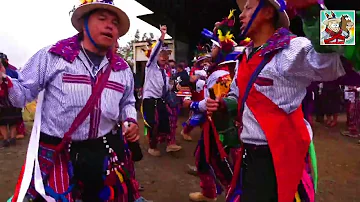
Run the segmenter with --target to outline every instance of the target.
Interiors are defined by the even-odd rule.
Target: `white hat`
[[[283,11],[281,11],[281,3],[280,5],[279,1],[286,4],[287,3],[283,0],[265,0],[271,3],[277,10],[279,15],[279,20],[278,18],[277,26],[280,27],[289,28],[290,25],[290,21],[288,16],[285,10]],[[239,8],[240,8],[241,11],[244,7],[246,3],[246,0],[236,0]]]
[[[130,22],[129,18],[126,13],[119,8],[114,5],[113,0],[81,0],[82,4],[78,7],[77,7],[73,13],[71,20],[72,24],[77,31],[81,32],[83,31],[84,15],[88,14],[88,13],[97,9],[102,9],[110,11],[117,15],[119,22],[118,28],[120,37],[124,35],[128,32],[130,26]]]

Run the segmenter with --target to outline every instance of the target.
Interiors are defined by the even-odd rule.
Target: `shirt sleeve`
[[[320,53],[315,50],[310,40],[306,38],[302,37],[298,37],[291,40],[289,47],[281,51],[279,54],[275,55],[275,62],[278,68],[280,73],[285,76],[296,77],[301,78],[305,78],[307,83],[318,81],[332,81],[346,74],[340,58],[340,54],[335,52],[325,53]]]
[[[150,68],[154,68],[156,67],[157,69],[157,62],[159,53],[163,44],[163,41],[160,39],[159,39],[156,44],[155,46],[152,50],[148,61],[146,65],[146,67]]]
[[[49,47],[46,47],[37,52],[34,56],[31,57],[29,61],[25,64],[24,68],[18,74],[19,79],[11,78],[13,86],[9,90],[8,98],[13,106],[18,108],[22,108],[29,102],[33,101],[38,95],[40,91],[44,89],[46,84],[50,79],[54,73],[54,68],[58,60],[54,59],[57,57],[48,52]]]
[[[135,106],[136,100],[134,94],[134,82],[133,75],[129,67],[126,71],[126,77],[129,81],[126,83],[128,84],[124,92],[123,98],[122,99],[120,103],[120,116],[121,114],[120,120],[125,122],[126,121],[134,123],[138,124],[137,123],[137,112]]]

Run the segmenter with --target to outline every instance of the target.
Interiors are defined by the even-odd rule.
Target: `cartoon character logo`
[[[349,15],[352,13],[346,14],[345,12],[337,12],[338,15],[340,13],[341,17],[339,18],[338,19],[334,11],[330,11],[330,13],[325,11],[325,14],[324,12],[326,18],[322,22],[324,28],[321,33],[321,43],[325,45],[337,45],[348,44],[347,41],[353,38],[354,34],[352,31],[354,27],[355,23],[354,23]]]

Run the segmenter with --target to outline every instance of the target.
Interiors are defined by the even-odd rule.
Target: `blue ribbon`
[[[192,102],[190,105],[190,109],[196,112],[199,112],[200,108],[199,110],[199,102]]]
[[[216,41],[220,41],[218,40],[218,36],[213,33],[213,32],[209,30],[204,28],[202,32],[201,33],[203,36],[209,39],[212,39]]]
[[[84,21],[85,31],[89,38],[91,43],[97,48],[99,49],[98,45],[96,44],[94,40],[91,36],[89,29],[88,23],[89,19],[89,16],[85,17]]]
[[[55,192],[51,187],[47,186],[45,188],[46,193],[57,201],[59,200],[63,202],[68,202],[70,201],[66,198],[66,194],[67,196],[72,190],[74,186],[74,184],[70,185],[67,191],[61,194]]]
[[[280,9],[279,10],[280,12],[284,12],[286,9],[286,4],[284,0],[277,0],[277,1],[280,5]]]

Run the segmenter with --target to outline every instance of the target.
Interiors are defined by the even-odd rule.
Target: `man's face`
[[[267,7],[262,7],[262,8],[258,13],[256,17],[253,21],[247,33],[247,36],[251,37],[263,23],[269,22],[273,17],[275,13],[273,8],[269,6],[265,6]],[[240,28],[241,32],[243,32],[247,26],[250,21],[251,18],[259,3],[259,0],[247,0],[246,4],[245,4],[244,8],[239,9],[243,11],[242,12],[239,17],[240,19],[241,24],[242,24]]]
[[[203,68],[206,66],[209,67],[211,64],[211,58],[207,58],[203,60],[202,60],[199,65],[202,69]]]
[[[160,67],[165,67],[166,64],[168,64],[169,56],[168,52],[166,51],[161,51],[158,58],[158,63]]]
[[[116,43],[118,38],[119,38],[119,32],[118,30],[119,20],[115,14],[106,10],[98,10],[89,16],[89,19],[88,24],[91,36],[94,40],[96,44],[102,48],[106,48],[106,49],[111,47]],[[85,26],[84,29],[82,30],[85,30]]]
[[[340,28],[340,26],[338,22],[334,21],[330,21],[328,26],[330,30],[334,31],[335,32],[339,32]]]
[[[211,53],[211,57],[215,59],[216,59],[216,58],[218,55],[220,51],[220,47],[216,46],[215,44],[212,48]]]
[[[177,72],[181,72],[185,70],[179,67],[177,67]]]
[[[169,66],[173,69],[176,65],[175,62],[169,62]]]

